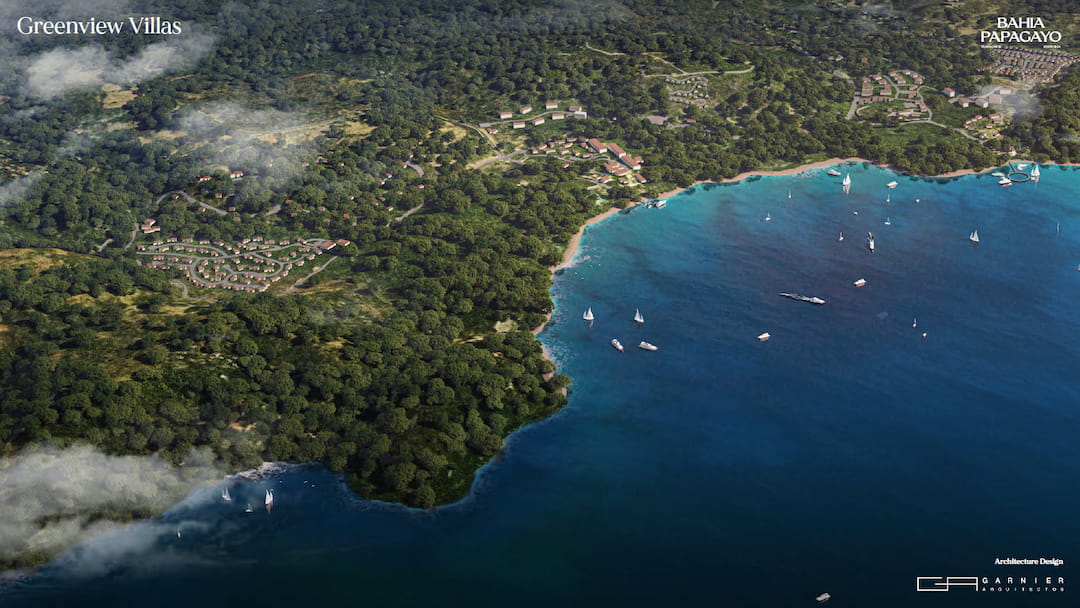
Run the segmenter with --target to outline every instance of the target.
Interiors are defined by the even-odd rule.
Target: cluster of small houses
[[[154,253],[146,266],[151,268],[168,269],[181,266],[188,270],[188,278],[196,285],[211,288],[219,288],[249,292],[265,291],[272,284],[287,276],[293,267],[301,267],[318,256],[338,246],[348,246],[350,241],[343,239],[320,241],[316,244],[310,241],[299,241],[292,243],[288,240],[263,240],[262,236],[242,240],[239,246],[223,242],[171,237],[165,240],[137,246],[140,251],[149,250]],[[165,253],[207,255],[191,268],[193,259]],[[283,245],[295,247],[279,259],[274,259],[274,254],[282,254],[284,250],[266,251]],[[214,245],[231,254],[226,257],[209,245]],[[222,283],[226,279],[233,281],[236,277],[247,281]],[[245,260],[251,263],[236,263],[235,260]],[[254,256],[252,252],[260,253],[260,257]]]
[[[988,49],[995,62],[987,69],[992,73],[1017,79],[1021,81],[1033,83],[1052,82],[1056,75],[1069,65],[1080,59],[1067,53],[1057,52],[1049,50],[1029,49],[1017,47],[1004,47]]]
[[[574,105],[568,106],[565,111],[559,111],[559,102],[549,102],[544,103],[543,113],[530,119],[510,122],[512,129],[522,129],[529,125],[538,126],[547,122],[545,117],[549,117],[553,120],[563,120],[567,118],[588,119],[588,113],[580,106]],[[504,121],[514,118],[515,113],[511,111],[501,111],[497,113],[499,119]],[[525,116],[534,113],[534,108],[530,105],[519,107],[518,114]],[[490,123],[483,123],[480,127],[486,127],[487,132],[491,134],[497,134],[499,130]]]
[[[550,154],[567,155],[586,160],[599,159],[610,152],[612,159],[607,161],[604,166],[605,175],[598,176],[598,180],[605,183],[618,179],[622,184],[629,184],[631,176],[640,184],[648,183],[644,176],[630,173],[642,169],[643,158],[629,154],[616,143],[605,143],[593,138],[571,136],[560,139],[554,139],[527,150],[532,155]],[[563,163],[562,168],[568,168],[570,163]]]
[[[961,107],[966,108],[972,105],[981,108],[987,108],[991,105],[1002,105],[1005,96],[1013,95],[1014,91],[1011,87],[999,87],[988,95],[981,97],[970,98],[958,95],[954,89],[946,87],[942,89],[942,93],[950,99],[950,103],[954,103]],[[993,114],[990,119],[995,122],[1000,122],[993,119]]]
[[[704,104],[708,98],[707,92],[699,92],[699,89],[707,88],[708,80],[705,76],[696,75],[681,78],[677,78],[669,76],[664,78],[666,83],[676,85],[690,85],[689,90],[674,90],[670,92],[670,98],[672,102],[688,104]]]
[[[880,72],[861,79],[861,88],[855,99],[855,105],[862,105],[876,103],[887,103],[895,101],[903,101],[903,109],[891,113],[887,115],[912,120],[929,116],[929,110],[919,94],[918,89],[923,83],[923,77],[912,70],[905,69],[888,72],[888,78]]]

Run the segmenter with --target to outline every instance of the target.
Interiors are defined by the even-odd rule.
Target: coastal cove
[[[918,601],[913,578],[931,575],[1076,575],[1068,550],[1080,531],[1074,519],[1080,496],[1067,480],[1078,475],[1079,396],[1072,374],[1080,354],[1070,339],[1080,327],[1074,303],[1080,274],[1080,170],[1044,165],[1042,182],[999,189],[988,175],[920,179],[856,162],[838,168],[853,175],[849,196],[821,165],[728,183],[701,184],[672,196],[666,209],[609,210],[578,232],[554,278],[555,311],[537,332],[549,355],[573,381],[568,405],[552,417],[516,431],[497,460],[481,468],[466,499],[427,512],[355,498],[336,474],[304,467],[233,487],[234,505],[222,504],[218,486],[199,490],[165,514],[84,544],[29,577],[0,586],[4,606],[46,605],[79,599],[92,584],[91,605],[128,605],[151,597],[166,606],[233,601],[343,603],[362,586],[366,601],[384,605],[702,605],[722,596],[733,606],[811,605],[822,591],[847,605],[909,606]],[[1066,565],[1055,568],[1001,567],[993,559],[1012,555],[1062,556]],[[276,489],[275,512],[244,514],[238,509],[266,488]],[[827,304],[815,308],[776,296],[781,290],[820,296]],[[983,594],[950,597],[949,606],[986,606]],[[1069,605],[1070,594],[1038,596],[1040,606]],[[878,250],[870,255],[861,237],[875,232]],[[580,320],[586,306],[597,312],[592,329]],[[661,347],[654,353],[632,348],[640,339]],[[624,354],[608,346],[614,336],[629,346]],[[975,227],[984,238],[977,247],[966,240]],[[635,307],[646,315],[640,329],[631,321]],[[764,330],[774,335],[766,344],[754,339]]]

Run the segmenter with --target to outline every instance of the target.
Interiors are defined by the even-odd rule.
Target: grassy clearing
[[[0,251],[0,269],[17,269],[25,265],[31,266],[35,272],[40,273],[54,266],[65,264],[81,259],[86,259],[90,257],[79,254],[58,249],[10,249]]]
[[[113,84],[105,84],[102,88],[105,93],[105,98],[102,105],[106,109],[118,109],[135,98],[135,92],[130,89],[123,89],[117,85]]]

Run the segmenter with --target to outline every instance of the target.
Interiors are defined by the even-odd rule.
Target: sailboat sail
[[[643,316],[638,309],[635,309],[634,321],[637,323],[642,324],[644,323],[644,318]]]
[[[273,505],[274,499],[273,491],[267,488],[266,492],[264,502],[266,510],[268,514],[270,513]]]
[[[969,240],[974,243],[978,243],[980,241],[979,236],[977,230],[973,230],[973,231],[969,236]]]
[[[592,311],[591,307],[587,309],[583,315],[583,319],[589,321],[593,321],[594,319],[593,311]]]
[[[221,496],[222,499],[227,502],[231,502],[232,499],[230,495],[228,487],[227,487],[223,489]]]

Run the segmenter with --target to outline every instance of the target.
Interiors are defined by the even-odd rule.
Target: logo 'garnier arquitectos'
[[[916,590],[920,592],[942,592],[971,590],[977,592],[1029,592],[1060,593],[1065,591],[1065,582],[1064,577],[1044,577],[1011,576],[1003,577],[949,576],[945,577],[935,576],[916,578]]]

